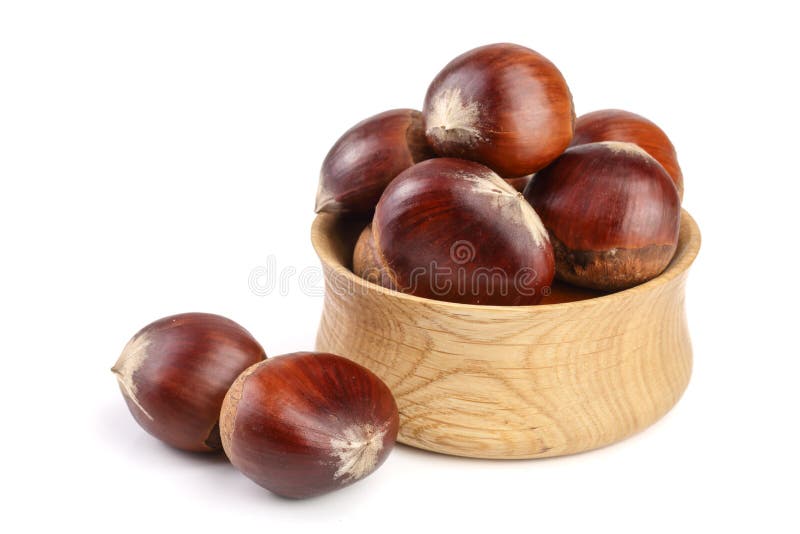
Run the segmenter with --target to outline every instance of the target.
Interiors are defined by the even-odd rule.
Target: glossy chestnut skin
[[[515,44],[501,43],[473,49],[452,60],[435,78],[429,87],[424,101],[423,112],[427,139],[438,155],[479,161],[505,178],[521,177],[541,169],[566,149],[572,138],[575,117],[571,94],[560,71],[545,57],[530,49]]]
[[[329,151],[322,165],[315,212],[334,212],[367,213],[372,211],[385,187],[402,171],[416,163],[435,156],[425,138],[421,112],[410,109],[395,109],[378,114],[358,123],[341,136]]]
[[[675,185],[662,166],[637,145],[618,142],[602,142],[576,146],[569,149],[546,168],[539,172],[523,193],[540,215],[549,232],[555,253],[557,277],[573,285],[605,291],[625,289],[655,277],[667,267],[677,247],[680,218],[680,202]]]
[[[266,357],[263,349],[250,333],[233,321],[217,315],[202,313],[185,313],[160,319],[143,328],[129,341],[112,370],[115,374],[128,407],[135,420],[149,433],[173,447],[189,451],[204,452],[221,450],[218,424],[220,411],[225,394],[242,371]]]
[[[305,498],[347,486],[368,475],[380,466],[393,448],[399,425],[399,418],[396,403],[388,387],[369,370],[345,358],[327,353],[299,352],[272,358],[247,369],[232,386],[223,403],[220,424],[222,441],[225,451],[233,465],[253,481],[276,494],[291,498]]]
[[[658,161],[672,178],[682,200],[684,187],[682,172],[678,162],[676,150],[667,135],[654,123],[646,118],[631,112],[617,109],[604,109],[585,114],[577,118],[575,125],[575,131],[571,146],[604,141],[613,141],[630,142],[638,145]]]
[[[388,269],[382,262],[377,250],[372,230],[372,225],[371,223],[364,228],[359,237],[354,248],[353,259],[353,273],[368,281],[387,288],[395,289],[392,281],[393,276],[389,274]]]
[[[452,158],[437,158],[420,163],[403,172],[387,187],[378,204],[372,226],[379,257],[390,273],[397,290],[422,297],[468,304],[507,305],[537,304],[554,277],[554,257],[547,233],[538,216],[522,196],[488,168],[478,163]]]

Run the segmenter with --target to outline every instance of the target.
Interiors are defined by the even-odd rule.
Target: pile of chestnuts
[[[188,313],[163,318],[144,327],[130,340],[112,369],[132,416],[149,434],[178,449],[199,452],[225,451],[232,464],[246,476],[276,494],[291,498],[309,497],[350,485],[371,473],[381,465],[394,446],[399,424],[398,409],[389,388],[371,371],[343,357],[325,353],[296,353],[267,358],[261,345],[240,325],[222,316],[200,313]]]
[[[639,115],[619,110],[601,110],[575,118],[571,93],[562,74],[549,60],[532,50],[515,44],[493,44],[471,50],[452,60],[430,83],[421,111],[400,109],[380,113],[355,125],[335,143],[322,164],[315,210],[362,218],[367,223],[353,250],[353,272],[372,283],[417,296],[467,304],[528,305],[540,303],[555,279],[578,288],[604,292],[622,290],[655,278],[667,267],[677,247],[684,182],[673,145],[659,127]]]

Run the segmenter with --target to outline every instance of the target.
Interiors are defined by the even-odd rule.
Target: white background
[[[796,531],[798,425],[797,273],[798,269],[798,99],[796,18],[774,2],[720,6],[599,2],[580,6],[571,2],[328,3],[323,6],[259,2],[39,2],[0,2],[0,280],[3,436],[4,521],[16,531],[81,528],[133,532],[323,532],[442,531],[669,531],[705,529]],[[308,239],[318,170],[330,144],[356,121],[391,107],[420,107],[428,82],[450,58],[477,45],[500,41],[518,42],[540,51],[558,65],[569,82],[578,113],[616,106],[643,114],[663,126],[678,149],[686,183],[685,206],[700,223],[705,243],[690,275],[687,304],[696,355],[690,388],[675,409],[654,427],[613,447],[561,459],[507,462],[457,459],[398,446],[381,470],[349,489],[301,503],[278,499],[241,476],[223,460],[173,451],[140,430],[131,418],[109,370],[128,338],[140,327],[161,316],[184,311],[209,311],[229,316],[249,329],[272,355],[312,348],[322,300],[291,279],[287,289],[259,297],[247,285],[251,271],[273,259],[277,269],[318,267]]]

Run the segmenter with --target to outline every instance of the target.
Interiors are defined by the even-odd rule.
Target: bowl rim
[[[686,272],[697,256],[701,243],[701,234],[695,219],[683,208],[681,214],[681,227],[679,239],[686,239],[663,273],[650,280],[627,289],[595,297],[569,302],[520,306],[507,306],[458,303],[425,298],[389,289],[361,278],[337,259],[332,252],[332,247],[327,244],[331,238],[327,231],[334,226],[336,222],[343,215],[331,213],[320,213],[315,217],[311,229],[311,240],[313,248],[322,263],[360,288],[365,292],[375,292],[390,298],[405,300],[410,303],[441,306],[447,308],[475,311],[481,310],[495,312],[513,310],[560,310],[592,305],[597,302],[608,303],[613,299],[624,299],[655,290]]]

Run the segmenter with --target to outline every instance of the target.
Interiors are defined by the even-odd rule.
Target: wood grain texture
[[[657,278],[628,290],[591,299],[548,305],[513,307],[482,306],[440,302],[394,292],[362,280],[347,269],[358,230],[330,214],[319,214],[312,228],[312,241],[322,263],[326,281],[324,310],[317,338],[317,350],[343,355],[371,369],[386,382],[396,397],[401,419],[398,440],[412,446],[448,454],[486,458],[534,458],[577,453],[613,443],[649,426],[666,413],[678,400],[689,382],[693,355],[684,311],[684,292],[688,269],[699,251],[700,232],[692,217],[683,211],[678,249],[669,267]]]

